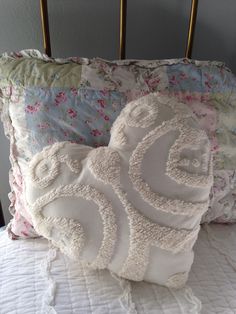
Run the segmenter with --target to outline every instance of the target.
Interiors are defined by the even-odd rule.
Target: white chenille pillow
[[[93,148],[67,142],[57,143],[46,148],[34,156],[30,164],[29,174],[26,180],[26,196],[36,231],[50,240],[66,254],[75,259],[80,259],[93,268],[107,268],[121,277],[137,281],[143,280],[177,288],[185,285],[193,260],[193,246],[197,238],[201,217],[208,208],[209,193],[212,183],[212,165],[209,141],[204,131],[200,129],[197,122],[186,106],[175,99],[156,94],[150,94],[128,104],[116,120],[111,131],[111,139],[108,147]]]

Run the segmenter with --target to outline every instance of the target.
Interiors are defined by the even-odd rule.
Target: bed
[[[145,283],[136,283],[125,280],[119,280],[116,276],[112,276],[108,271],[91,271],[72,261],[53,247],[45,240],[26,240],[12,242],[7,236],[6,232],[2,231],[0,237],[0,257],[1,267],[0,271],[1,293],[1,314],[20,313],[60,313],[64,314],[79,313],[154,313],[173,314],[184,313],[225,313],[230,314],[236,313],[236,302],[235,298],[236,284],[235,225],[229,226],[213,225],[209,227],[203,227],[195,247],[195,260],[192,268],[187,286],[180,290],[172,290],[156,285]]]
[[[107,314],[112,313],[148,314],[161,313],[165,314],[192,313],[223,313],[230,314],[236,313],[236,254],[235,250],[236,238],[235,213],[235,170],[231,171],[228,179],[230,188],[222,188],[220,200],[216,197],[211,203],[217,207],[217,215],[223,207],[227,209],[223,216],[210,214],[205,216],[196,242],[194,246],[195,257],[187,283],[183,288],[177,290],[146,282],[134,282],[117,276],[114,272],[106,270],[91,270],[78,261],[74,261],[65,255],[48,240],[38,236],[27,221],[18,218],[28,231],[22,231],[22,237],[14,233],[15,227],[12,221],[7,230],[4,228],[0,229],[0,314],[27,313],[31,314],[38,313],[80,313],[84,314],[97,313]],[[164,66],[194,65],[197,69],[196,73],[202,78],[199,68],[209,64],[190,60],[193,43],[198,1],[193,0],[190,15],[188,36],[185,55],[185,59],[149,63],[144,61],[116,61],[116,66],[128,65],[151,68],[157,65]],[[210,66],[211,77],[207,76],[206,95],[210,93],[211,84],[215,81],[216,94],[222,99],[219,77],[223,77],[224,87],[232,89],[236,86],[228,82],[231,78],[231,73],[217,63]],[[45,52],[47,56],[40,57],[51,63],[51,51],[47,5],[47,0],[40,0]],[[119,58],[125,60],[126,24],[126,14],[127,0],[120,0],[120,35]],[[34,52],[24,52],[20,55],[9,56],[10,59],[29,58],[28,54],[38,54]],[[29,113],[28,123],[32,123],[31,119],[33,111],[37,111],[37,107],[27,107],[25,111]],[[169,79],[174,92],[177,96],[175,76],[171,74]],[[105,71],[105,66],[111,63],[96,59],[94,64],[99,65]],[[60,102],[64,103],[65,95],[61,93],[59,98],[55,97],[57,107]],[[88,63],[87,59],[79,59],[72,62],[81,62],[86,67]],[[76,112],[70,109],[69,114],[71,119],[76,116]],[[201,122],[205,125],[205,112],[201,116]],[[189,93],[184,93],[185,100],[189,102]],[[3,225],[2,215],[0,207],[0,225]],[[68,64],[68,60],[56,62]],[[153,88],[153,80],[148,87]],[[182,72],[181,80],[186,79]],[[214,137],[211,143],[216,146]],[[221,169],[217,175],[221,178]],[[76,90],[71,89],[72,93],[76,94]],[[207,224],[212,220],[217,223]],[[102,112],[102,116],[106,121],[106,117]]]

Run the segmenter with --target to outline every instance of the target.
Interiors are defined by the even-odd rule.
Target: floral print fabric
[[[96,58],[91,60],[78,58],[62,59],[52,59],[34,50],[20,52],[16,54],[4,54],[0,60],[0,99],[2,110],[2,118],[6,134],[10,139],[11,148],[10,157],[12,165],[11,178],[11,211],[14,216],[9,228],[9,233],[15,238],[37,236],[34,232],[24,199],[24,178],[29,160],[44,147],[59,141],[69,141],[97,147],[107,145],[109,141],[111,126],[122,109],[128,102],[150,93],[158,91],[164,94],[174,95],[181,101],[187,104],[198,118],[202,128],[206,130],[211,142],[211,148],[214,155],[215,180],[211,195],[211,202],[209,210],[204,219],[205,221],[230,222],[236,221],[235,194],[236,185],[235,181],[236,159],[236,133],[235,129],[236,113],[236,82],[235,77],[223,64],[216,62],[209,62],[191,61],[186,59],[153,61],[142,61],[128,60],[111,62]]]
[[[32,154],[39,152],[46,145],[52,144],[56,142],[68,140],[75,143],[84,144],[95,147],[106,145],[109,141],[112,123],[116,118],[126,102],[125,95],[117,91],[104,91],[90,90],[82,88],[78,89],[74,88],[67,89],[61,88],[37,88],[33,87],[26,89],[25,96],[25,113],[27,128],[32,131],[29,135],[29,141],[32,145],[29,148]]]

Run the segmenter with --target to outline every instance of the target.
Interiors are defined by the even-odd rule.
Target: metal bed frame
[[[127,10],[127,4],[128,0],[120,0],[120,8],[119,31],[119,59],[125,59],[126,55],[126,32]],[[184,56],[187,58],[191,58],[194,38],[194,34],[196,23],[198,7],[198,0],[191,0],[191,8],[189,18],[188,34],[187,39],[186,47]],[[41,21],[42,25],[43,38],[44,50],[47,55],[51,57],[51,46],[50,37],[49,24],[48,11],[47,0],[40,0]]]
[[[118,50],[119,59],[126,59],[126,33],[127,11],[127,4],[128,0],[120,0],[120,7],[119,30],[119,52]],[[51,46],[49,25],[48,8],[48,4],[47,0],[40,0],[40,9],[41,21],[43,37],[43,44],[45,53],[50,57],[52,56],[51,50]],[[191,0],[191,8],[189,16],[189,20],[188,33],[184,57],[186,58],[191,58],[194,38],[194,34],[196,23],[198,7],[198,0]],[[5,225],[3,213],[0,201],[0,227]]]

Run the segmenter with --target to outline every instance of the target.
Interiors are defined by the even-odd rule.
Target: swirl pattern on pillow
[[[67,142],[57,143],[36,154],[30,163],[29,175],[26,180],[26,195],[35,228],[38,233],[49,239],[64,252],[73,258],[80,259],[93,268],[107,268],[122,277],[137,281],[145,280],[175,288],[182,286],[186,282],[193,259],[193,246],[197,238],[201,218],[208,207],[210,190],[212,183],[212,162],[209,142],[205,132],[200,129],[195,119],[185,105],[177,102],[174,98],[169,98],[155,94],[150,94],[128,104],[114,123],[111,133],[111,139],[108,147],[93,148]]]

